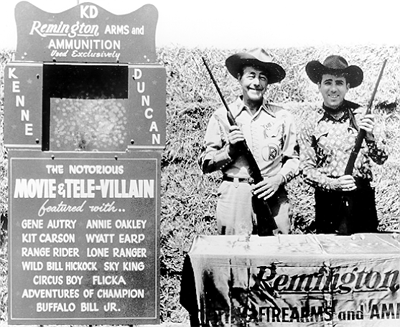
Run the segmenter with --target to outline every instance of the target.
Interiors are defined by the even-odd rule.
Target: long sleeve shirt
[[[285,181],[289,181],[298,173],[299,159],[295,125],[293,116],[281,107],[264,102],[257,112],[253,115],[250,111],[244,104],[240,96],[235,102],[229,105],[229,107],[237,123],[244,135],[246,142],[256,161],[263,177],[269,177],[278,174],[282,174]],[[248,163],[242,155],[233,160],[228,153],[228,148],[229,144],[228,140],[229,126],[226,109],[222,106],[212,115],[208,124],[204,141],[204,147],[199,159],[199,163],[204,173],[220,170],[225,174],[231,177],[245,178],[249,177]]]
[[[353,112],[359,105],[345,100],[343,106],[345,106],[344,114],[338,121],[326,112],[309,120],[305,125],[300,134],[299,140],[300,148],[300,169],[306,182],[312,186],[324,190],[335,190],[338,186],[336,180],[339,177],[344,175],[345,169],[359,131],[356,124]],[[371,161],[382,165],[388,158],[383,141],[364,141],[361,148],[354,165],[353,176],[359,178],[370,181],[373,180],[372,168]]]

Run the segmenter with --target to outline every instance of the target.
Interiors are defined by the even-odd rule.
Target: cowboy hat
[[[238,78],[238,74],[241,74],[244,66],[253,66],[257,67],[262,70],[267,74],[268,84],[271,84],[279,82],[284,78],[286,74],[284,69],[279,65],[272,62],[272,57],[263,49],[257,48],[247,52],[239,53],[232,55],[226,59],[225,64],[229,72],[233,77]]]
[[[337,76],[342,75],[346,77],[346,82],[350,84],[350,89],[358,86],[362,83],[363,79],[363,72],[361,68],[355,65],[348,65],[347,61],[342,57],[338,55],[331,55],[326,58],[323,64],[316,60],[309,62],[306,66],[306,72],[311,81],[316,84],[320,83],[323,74],[329,74]]]

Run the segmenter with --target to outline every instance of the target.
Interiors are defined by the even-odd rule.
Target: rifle
[[[361,145],[366,134],[366,130],[360,129],[357,136],[356,140],[345,169],[345,175],[352,175],[353,170],[356,159],[361,147]],[[386,58],[384,61],[381,69],[376,83],[374,89],[367,107],[366,114],[367,114],[371,113],[372,109],[372,105],[378,88],[378,86],[382,77],[383,73],[387,60]]]
[[[253,207],[256,215],[257,221],[258,236],[264,236],[273,235],[273,230],[277,229],[277,226],[272,214],[271,210],[267,202],[262,199],[260,199],[256,196],[253,196]],[[237,143],[238,150],[246,159],[249,165],[249,173],[255,184],[260,183],[263,179],[262,175],[257,163],[246,142],[242,141],[243,142]],[[227,112],[228,123],[232,126],[237,126],[235,119],[227,104],[211,71],[204,57],[202,57],[203,62],[219,95],[222,101]]]
[[[338,234],[347,235],[352,232],[351,220],[352,222],[353,203],[351,195],[343,195],[341,199],[342,213],[343,215],[340,222],[338,230]],[[357,136],[356,140],[345,169],[345,175],[352,175],[354,167],[355,162],[366,134],[366,130],[360,129]],[[372,106],[380,81],[382,77],[383,73],[387,60],[385,58],[369,102],[367,106],[366,114],[372,113]]]

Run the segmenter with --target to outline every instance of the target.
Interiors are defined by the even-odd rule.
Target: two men
[[[238,126],[231,126],[228,121],[225,107],[218,108],[212,116],[207,127],[204,143],[204,148],[199,159],[200,165],[204,173],[208,173],[219,170],[223,172],[223,180],[218,190],[219,196],[217,207],[217,225],[219,234],[250,234],[257,231],[257,221],[253,207],[253,196],[267,201],[278,228],[275,232],[288,233],[290,228],[289,215],[289,202],[284,185],[297,174],[299,164],[294,119],[290,113],[277,106],[270,103],[264,97],[268,85],[279,82],[285,77],[285,71],[280,65],[273,63],[271,57],[262,49],[255,49],[246,53],[238,53],[227,58],[225,64],[230,74],[238,80],[243,93],[229,107],[236,121]],[[263,177],[262,181],[254,185],[250,179],[249,168],[246,158],[238,149],[238,143],[245,140],[259,167]]]
[[[280,82],[285,76],[284,69],[272,61],[266,52],[260,48],[244,53],[238,53],[231,56],[226,60],[226,66],[231,75],[237,79],[242,89],[242,94],[229,107],[240,127],[229,125],[225,108],[221,107],[211,116],[205,136],[205,146],[198,161],[204,173],[221,170],[223,174],[223,181],[218,190],[219,196],[217,207],[217,226],[220,234],[248,234],[254,232],[257,228],[251,197],[255,196],[267,201],[278,226],[277,232],[288,233],[290,228],[289,213],[289,203],[284,185],[297,174],[300,164],[296,138],[296,127],[292,115],[281,108],[268,102],[265,98],[265,93],[269,84]],[[388,159],[383,144],[375,139],[374,131],[375,123],[373,114],[365,114],[365,109],[356,104],[345,99],[347,92],[361,84],[363,80],[363,71],[357,66],[349,65],[343,57],[334,55],[328,57],[322,64],[318,61],[310,61],[306,67],[306,72],[310,79],[317,85],[323,99],[322,109],[323,114],[310,121],[306,121],[299,138],[301,158],[300,170],[306,182],[315,187],[315,199],[316,203],[315,222],[317,233],[330,233],[349,234],[359,232],[376,232],[378,224],[375,202],[375,192],[371,184],[372,178],[371,161],[381,165]],[[246,141],[264,177],[263,181],[253,186],[249,179],[248,163],[245,158],[238,150],[237,143]],[[345,168],[360,128],[366,131],[365,140],[355,163],[353,175],[345,175]]]
[[[344,99],[347,93],[351,88],[359,86],[363,80],[363,72],[359,66],[349,65],[342,56],[333,55],[326,58],[322,64],[318,61],[310,61],[306,67],[306,73],[313,83],[317,84],[323,99],[323,114],[306,123],[300,135],[301,171],[306,182],[315,187],[315,221],[317,233],[327,233],[350,234],[360,232],[377,232],[378,221],[375,203],[375,192],[371,185],[372,177],[371,160],[378,164],[383,164],[388,157],[383,144],[377,141],[374,135],[375,120],[373,114],[365,114],[366,109],[357,104]],[[354,169],[352,175],[345,174],[345,168],[360,128],[366,131],[365,140],[355,162]]]

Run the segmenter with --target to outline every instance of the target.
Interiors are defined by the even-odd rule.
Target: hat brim
[[[327,67],[322,64],[318,61],[310,61],[306,66],[306,72],[308,76],[313,83],[317,84],[321,81],[322,75],[326,74],[339,75],[346,75],[346,82],[349,83],[350,89],[358,86],[362,83],[363,79],[363,72],[361,68],[355,65],[351,65],[343,69],[335,69]]]
[[[277,83],[281,81],[285,78],[286,74],[285,70],[278,64],[270,62],[265,62],[261,61],[250,55],[246,53],[238,53],[231,56],[226,59],[225,64],[229,72],[233,77],[237,79],[239,74],[241,74],[243,70],[243,67],[248,66],[258,67],[266,73],[268,80],[268,84]]]

